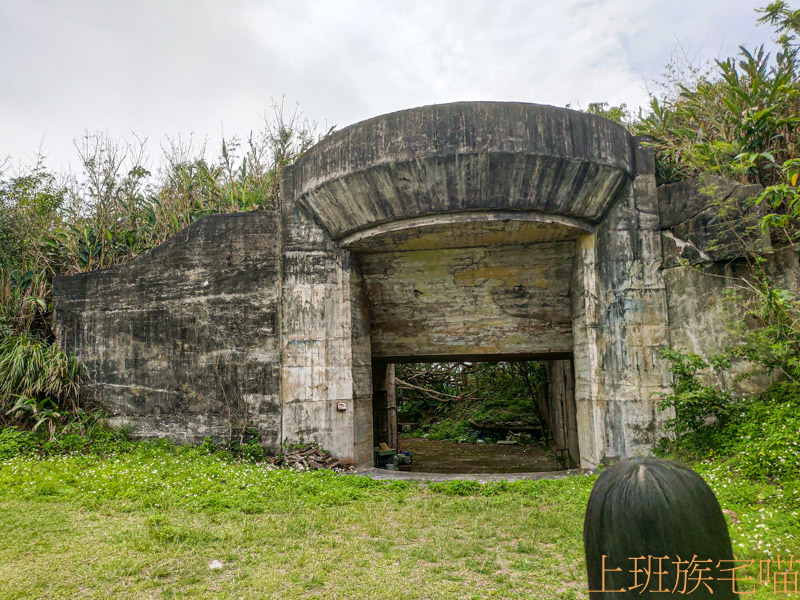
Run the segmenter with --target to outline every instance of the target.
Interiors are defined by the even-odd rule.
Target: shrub
[[[764,393],[748,400],[741,407],[727,433],[725,453],[731,456],[731,465],[750,479],[800,479],[800,387],[793,382],[776,382]]]
[[[26,431],[21,431],[14,427],[0,428],[0,459],[10,458],[18,455],[31,453],[37,448],[37,439],[34,433]]]
[[[699,373],[712,367],[718,372],[730,367],[730,361],[721,355],[707,360],[697,354],[680,350],[664,348],[660,351],[662,357],[669,361],[671,370],[675,376],[675,381],[672,394],[663,395],[659,405],[659,410],[674,409],[675,417],[667,419],[665,429],[679,438],[686,438],[685,443],[690,441],[700,448],[712,445],[714,436],[724,425],[734,404],[732,392],[702,383]]]
[[[237,440],[231,443],[230,450],[232,454],[244,460],[252,462],[261,462],[265,459],[266,454],[258,436],[255,436],[250,439],[239,444]]]
[[[215,453],[218,449],[217,445],[212,442],[211,438],[206,437],[202,443],[198,447],[198,453],[205,455],[209,455]]]
[[[676,417],[667,420],[666,428],[674,437],[661,439],[661,449],[691,460],[714,454],[726,459],[728,467],[753,480],[800,480],[800,385],[789,378],[775,382],[765,392],[737,398],[729,391],[716,388],[701,382],[699,371],[710,367],[712,363],[695,354],[677,350],[663,350],[662,355],[670,361],[672,370],[676,377],[673,394],[663,396],[659,409],[675,408]],[[728,362],[719,357],[713,365],[723,371]]]
[[[14,419],[24,419],[29,416],[39,416],[46,408],[60,409],[77,412],[79,405],[79,388],[82,367],[75,357],[60,350],[55,346],[30,334],[13,334],[8,332],[4,335],[0,334],[0,411]]]
[[[461,443],[473,443],[477,442],[477,433],[471,426],[467,420],[462,420],[458,421],[443,421],[433,424],[429,429],[427,433],[429,439],[436,440],[452,440]]]

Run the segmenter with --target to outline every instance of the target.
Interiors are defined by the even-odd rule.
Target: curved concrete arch
[[[580,219],[536,212],[488,211],[484,212],[466,212],[419,216],[379,224],[353,233],[340,240],[340,247],[356,252],[367,252],[397,250],[420,250],[520,243],[547,242],[577,238],[581,233],[592,233],[596,230],[592,224]]]
[[[593,115],[537,104],[492,102],[470,102],[428,106],[392,113],[352,125],[323,139],[285,172],[284,184],[290,189],[289,195],[312,216],[335,241],[378,224],[432,214],[483,210],[534,211],[599,222],[623,187],[636,175],[634,139],[621,125]]]

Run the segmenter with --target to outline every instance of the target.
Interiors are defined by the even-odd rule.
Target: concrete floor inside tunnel
[[[565,468],[546,443],[536,443],[512,445],[501,445],[494,443],[460,443],[449,440],[433,440],[421,438],[405,437],[401,435],[399,439],[399,452],[409,451],[413,461],[407,471],[425,473],[467,473],[471,474],[496,473],[525,473],[559,471]]]

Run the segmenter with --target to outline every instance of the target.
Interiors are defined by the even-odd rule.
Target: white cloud
[[[604,101],[637,105],[647,100],[643,81],[658,76],[677,39],[700,59],[734,52],[738,43],[753,45],[769,38],[769,29],[756,27],[752,1],[740,0],[671,0],[506,0],[493,2],[473,0],[407,0],[400,2],[369,0],[309,1],[138,0],[123,3],[98,0],[0,0],[0,133],[0,157],[8,153],[18,160],[35,152],[42,138],[54,166],[76,160],[71,141],[85,129],[106,130],[117,136],[133,131],[156,140],[179,133],[217,136],[223,125],[226,133],[243,133],[257,127],[271,100],[285,94],[288,105],[298,101],[307,116],[341,126],[382,113],[425,104],[465,100],[517,100],[562,105]]]

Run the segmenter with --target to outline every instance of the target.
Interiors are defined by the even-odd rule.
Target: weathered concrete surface
[[[649,454],[661,431],[668,414],[657,411],[658,394],[667,391],[671,382],[670,374],[658,356],[659,348],[669,344],[665,286],[661,273],[662,252],[652,151],[638,146],[636,152],[637,176],[626,187],[594,234],[584,236],[578,243],[573,311],[574,322],[577,419],[582,466],[594,466],[604,461]]]
[[[275,211],[207,217],[134,262],[116,268],[55,279],[53,292],[56,330],[61,346],[72,349],[89,370],[88,392],[108,408],[115,424],[128,426],[136,436],[202,441],[205,436],[221,442],[245,426],[256,428],[267,446],[280,444],[280,346],[279,342],[280,220]]]
[[[706,176],[701,180],[692,180],[660,187],[658,192],[664,259],[663,274],[666,282],[671,345],[705,356],[716,354],[741,341],[741,335],[756,325],[745,306],[753,304],[754,296],[744,282],[754,280],[750,256],[757,254],[767,259],[763,268],[778,286],[797,291],[800,272],[796,248],[773,249],[768,235],[760,230],[759,221],[765,212],[766,206],[756,207],[746,201],[758,195],[762,188],[757,185],[740,185],[714,176]],[[741,379],[740,374],[753,371],[753,365],[742,360],[734,362],[729,372],[721,375],[709,372],[705,376],[711,381],[745,392],[763,389],[771,379],[767,373]]]
[[[553,444],[556,450],[565,452],[564,459],[569,458],[574,465],[580,464],[580,453],[576,414],[574,369],[571,360],[552,360],[545,363],[546,369],[548,392],[547,396],[539,399],[539,410],[547,422],[553,440]]]
[[[717,177],[706,175],[700,180],[692,180],[661,186],[658,190],[658,206],[664,253],[664,267],[668,268],[685,263],[695,264],[729,260],[742,257],[747,247],[749,253],[765,253],[771,250],[770,237],[760,229],[759,222],[766,210],[766,206],[755,207],[746,201],[760,192],[762,188],[758,185],[742,185]]]
[[[367,306],[361,278],[349,252],[340,249],[289,199],[285,199],[282,209],[284,230],[282,308],[282,371],[283,441],[289,443],[316,441],[338,457],[356,464],[368,463],[372,455],[371,368]],[[344,403],[344,410],[339,410],[339,403]]]
[[[164,435],[183,440],[230,437],[232,429],[246,425],[257,428],[267,445],[314,440],[355,465],[369,465],[374,442],[391,439],[391,420],[376,418],[376,411],[389,411],[386,364],[394,360],[541,358],[551,362],[550,420],[561,432],[562,441],[586,468],[614,459],[650,453],[668,415],[657,412],[658,394],[668,390],[672,379],[657,350],[669,344],[705,353],[725,335],[720,297],[727,280],[715,276],[740,273],[736,255],[720,224],[727,217],[698,195],[698,184],[682,184],[656,191],[652,154],[618,125],[594,116],[549,107],[512,103],[457,103],[394,113],[349,127],[323,140],[284,174],[280,214],[259,212],[204,218],[158,249],[124,267],[55,280],[55,322],[61,346],[75,350],[91,373],[90,391],[138,435]],[[796,288],[800,272],[795,248],[773,255],[774,272]],[[750,190],[715,182],[718,195],[741,200]],[[704,262],[710,279],[684,264]],[[574,370],[574,391],[565,377]]]
[[[572,342],[569,286],[574,242],[563,242],[363,254],[359,258],[370,303],[372,352],[373,358],[389,360],[412,360],[416,357],[437,358],[495,355],[530,357],[572,353]]]
[[[657,358],[658,347],[669,343],[664,283],[660,273],[662,253],[653,159],[625,130],[609,122],[549,107],[513,104],[477,103],[429,107],[387,115],[346,129],[324,140],[287,172],[284,200],[306,209],[323,232],[359,257],[342,263],[349,273],[359,271],[366,287],[372,358],[386,360],[432,360],[459,357],[533,356],[563,358],[574,349],[576,414],[581,460],[588,467],[604,460],[649,453],[666,416],[656,414],[656,394],[667,390],[671,378]],[[511,226],[499,228],[500,215],[513,212],[537,217],[522,225],[519,219],[506,219]],[[344,311],[351,303],[343,296],[337,296]],[[284,380],[284,395],[295,384]]]
[[[752,316],[747,314],[747,307],[755,308],[753,292],[744,282],[753,280],[753,269],[745,258],[694,265],[679,265],[665,268],[663,272],[666,281],[671,344],[676,348],[681,348],[707,357],[721,352],[743,340],[741,335],[759,326]],[[791,290],[800,290],[800,265],[798,261],[798,248],[789,247],[768,254],[763,267],[778,287]],[[771,380],[770,374],[756,372],[748,361],[735,361],[727,374],[705,373],[708,380],[742,392],[752,392],[764,389]],[[738,376],[748,372],[751,376],[743,379]]]
[[[534,211],[583,218],[593,222],[600,220],[635,169],[630,136],[622,126],[596,116],[548,106],[521,103],[473,102],[429,106],[380,116],[346,128],[331,135],[310,150],[287,172],[298,201],[335,240],[376,224],[426,214],[486,210]]]
[[[551,242],[577,239],[582,233],[595,231],[595,227],[583,220],[534,212],[486,211],[476,212],[450,213],[445,215],[430,215],[409,218],[382,224],[357,232],[340,240],[340,246],[357,253],[392,252],[499,246]]]
[[[373,445],[378,446],[382,442],[386,443],[391,449],[398,449],[398,424],[395,367],[393,363],[374,362],[372,376],[373,388],[373,401],[372,406],[373,428]]]

